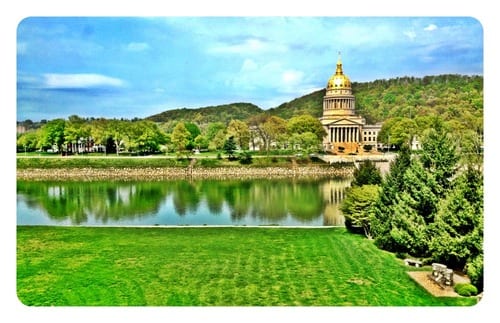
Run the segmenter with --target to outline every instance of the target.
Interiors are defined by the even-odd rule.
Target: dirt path
[[[408,272],[409,276],[434,296],[439,297],[461,297],[454,290],[453,286],[448,286],[444,288],[441,287],[428,276],[432,273],[428,271],[415,271],[413,272]],[[470,283],[470,280],[466,277],[454,274],[454,283]]]

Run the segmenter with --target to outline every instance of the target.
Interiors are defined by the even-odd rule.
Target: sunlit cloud
[[[212,47],[209,50],[210,53],[242,54],[252,54],[268,52],[282,52],[286,51],[286,47],[282,45],[274,43],[271,43],[265,40],[257,38],[246,38],[243,42],[235,43],[217,43]]]
[[[429,24],[428,26],[423,29],[426,31],[432,31],[437,29],[438,27],[434,24]]]
[[[406,31],[402,33],[409,38],[409,39],[413,41],[416,37],[416,35],[415,31]]]
[[[125,85],[125,82],[120,79],[98,74],[44,74],[44,85],[46,88],[61,89],[82,89],[86,88],[109,87],[121,87]]]

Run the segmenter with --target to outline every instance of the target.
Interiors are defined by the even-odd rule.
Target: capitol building
[[[346,154],[357,153],[362,153],[368,151],[372,152],[377,151],[378,145],[377,140],[378,134],[381,128],[381,124],[371,125],[367,125],[365,120],[362,116],[356,115],[355,106],[355,97],[352,92],[350,79],[343,73],[341,57],[339,53],[335,74],[332,75],[328,81],[326,88],[326,93],[323,99],[323,113],[320,121],[327,133],[323,140],[323,147],[325,151],[332,153],[342,153]],[[372,148],[367,150],[364,148]]]

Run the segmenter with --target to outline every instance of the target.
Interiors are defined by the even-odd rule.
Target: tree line
[[[480,292],[483,288],[483,175],[481,154],[466,154],[458,149],[457,138],[446,130],[442,121],[436,123],[423,134],[422,149],[419,153],[412,152],[407,145],[403,145],[388,174],[383,178],[373,164],[367,161],[355,171],[354,179],[341,208],[346,218],[346,227],[353,231],[361,232],[374,241],[378,247],[405,256],[422,258],[429,262],[445,263],[448,267],[465,271]]]
[[[65,119],[56,119],[45,122],[39,128],[33,129],[18,135],[17,142],[17,152],[46,151],[56,151],[62,153],[86,153],[91,152],[148,154],[159,153],[176,152],[180,155],[189,154],[194,150],[219,151],[225,151],[230,154],[237,149],[245,151],[252,150],[258,150],[268,152],[275,149],[286,149],[292,151],[303,151],[308,153],[321,149],[321,141],[326,134],[318,119],[308,115],[295,116],[287,120],[264,113],[253,116],[244,121],[233,119],[226,124],[221,122],[212,122],[200,125],[193,122],[178,121],[174,122],[158,123],[148,120],[123,120],[99,118],[86,119],[73,115]]]

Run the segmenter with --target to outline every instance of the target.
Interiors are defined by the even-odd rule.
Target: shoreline
[[[238,179],[264,179],[297,178],[301,179],[310,178],[341,177],[349,177],[353,175],[354,167],[310,166],[282,167],[252,167],[236,166],[234,167],[164,167],[116,168],[112,167],[106,168],[25,168],[16,170],[16,176],[17,180],[37,181],[88,181],[111,180],[159,180],[192,179],[215,179],[219,180]]]

